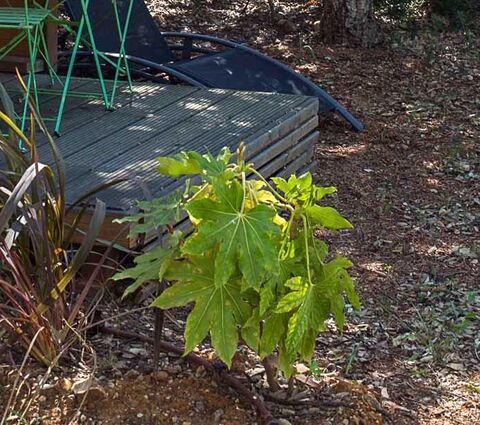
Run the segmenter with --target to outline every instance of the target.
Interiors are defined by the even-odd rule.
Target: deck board
[[[176,86],[147,83],[135,83],[132,92],[124,82],[118,91],[113,111],[106,111],[101,99],[69,96],[66,103],[61,136],[55,139],[64,159],[67,182],[67,202],[71,203],[97,186],[117,180],[124,180],[115,186],[101,192],[97,196],[106,202],[110,217],[122,216],[136,208],[137,200],[144,198],[142,187],[147,187],[154,196],[163,196],[178,188],[184,180],[160,176],[155,170],[158,156],[171,155],[183,150],[194,150],[216,154],[224,145],[234,151],[241,141],[247,145],[246,158],[267,176],[289,173],[305,168],[312,160],[314,143],[318,138],[317,99],[303,96],[202,89],[189,86]],[[59,96],[43,88],[40,92],[40,104],[43,113],[53,115],[59,104]],[[45,137],[39,133],[37,143],[40,160],[50,164],[54,160]],[[76,92],[99,90],[98,82],[87,79],[72,79],[72,87]],[[15,76],[0,74],[0,80],[13,93],[18,92]],[[105,238],[112,237],[115,226],[108,222],[108,234],[101,236]],[[49,80],[43,77],[38,80],[45,86]],[[53,123],[49,122],[47,126],[52,129]]]
[[[216,153],[224,146],[235,149],[240,141],[244,140],[247,144],[247,155],[249,155],[247,136],[262,129],[264,134],[272,125],[272,120],[285,112],[285,108],[306,101],[302,98],[270,99],[272,102],[244,102],[244,111],[238,112],[233,119],[229,108],[238,108],[238,98],[249,99],[247,95],[256,100],[262,97],[260,93],[243,93],[236,96],[231,96],[227,106],[227,99],[210,109],[202,111],[164,133],[156,133],[153,138],[128,150],[124,154],[101,164],[101,160],[110,155],[99,156],[99,160],[89,164],[88,171],[83,167],[76,170],[74,175],[67,176],[68,181],[78,180],[82,182],[77,187],[79,194],[94,183],[101,181],[106,182],[110,178],[118,178],[136,175],[147,181],[155,181],[156,186],[163,186],[164,182],[156,173],[156,157],[170,155],[183,150],[197,150],[203,152],[207,150]],[[110,191],[110,201],[124,208],[130,208],[131,193],[138,190],[138,186],[133,180],[119,185],[116,191]],[[79,164],[85,164],[84,159],[76,158],[72,163]],[[122,147],[133,142],[122,142]],[[162,140],[168,140],[172,143],[162,143]],[[108,151],[113,154],[114,146]],[[85,158],[92,158],[89,154]],[[67,162],[73,158],[66,158]]]

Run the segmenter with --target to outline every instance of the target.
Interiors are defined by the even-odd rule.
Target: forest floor
[[[472,34],[390,31],[381,47],[370,49],[323,44],[314,37],[316,7],[292,7],[278,10],[275,19],[268,13],[267,2],[209,2],[197,10],[178,0],[152,0],[151,7],[163,29],[207,33],[243,41],[284,62],[318,82],[362,120],[368,130],[356,134],[339,117],[327,117],[320,125],[321,137],[317,147],[315,177],[320,184],[337,186],[339,194],[330,200],[355,226],[354,230],[325,236],[334,251],[351,257],[363,307],[360,312],[348,311],[348,323],[342,336],[334,329],[319,336],[313,366],[297,365],[299,391],[293,401],[266,399],[269,407],[282,424],[480,424],[480,217],[480,40]],[[32,403],[27,423],[57,424],[70,423],[107,424],[257,424],[253,409],[200,369],[190,369],[186,363],[166,354],[161,357],[162,372],[152,372],[150,351],[143,344],[98,335],[91,339],[97,355],[83,353],[90,360],[74,369],[64,365],[45,383],[32,385],[40,371],[30,373]],[[258,392],[267,395],[264,373],[255,357],[243,350],[244,364],[234,373],[247,375]],[[151,333],[152,313],[144,311],[118,320],[125,327]],[[88,379],[93,357],[98,387],[83,400],[82,379]],[[14,378],[11,355],[0,368],[0,384],[8,385]],[[181,317],[167,323],[166,340],[181,342],[181,330],[174,325],[182,322]],[[207,356],[213,355],[207,346],[199,348]],[[104,318],[113,312],[102,311]]]

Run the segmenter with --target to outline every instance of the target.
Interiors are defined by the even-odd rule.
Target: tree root
[[[233,389],[256,408],[257,413],[262,423],[266,425],[277,425],[278,423],[260,398],[248,389],[237,379],[230,375],[227,371],[213,363],[193,353],[190,353],[184,356],[189,363],[202,366],[216,378],[220,384],[224,384]],[[102,325],[98,327],[98,331],[103,333],[112,335],[120,338],[135,339],[148,344],[154,345],[154,338],[132,332],[124,331],[118,329],[107,327]],[[180,356],[183,356],[184,352],[183,349],[165,341],[156,341],[156,347],[162,351]]]
[[[291,406],[297,406],[320,407],[334,409],[341,407],[348,408],[353,408],[354,404],[346,402],[336,400],[326,399],[319,398],[306,401],[307,400],[297,400],[289,398],[285,399],[268,394],[264,394],[264,398],[268,401],[278,404],[286,405]]]

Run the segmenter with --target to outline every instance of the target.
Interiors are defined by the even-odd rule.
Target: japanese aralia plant
[[[234,162],[228,149],[224,149],[217,157],[186,151],[174,157],[160,157],[158,171],[163,175],[176,178],[187,176],[185,188],[170,197],[140,203],[141,213],[122,220],[135,223],[131,231],[138,234],[163,225],[169,234],[160,246],[135,258],[135,266],[116,275],[115,279],[134,279],[126,291],[128,295],[146,282],[161,279],[170,283],[166,290],[154,300],[153,306],[162,309],[193,305],[185,326],[185,352],[190,352],[210,334],[212,345],[221,359],[229,366],[241,340],[263,359],[278,351],[277,367],[287,377],[292,376],[296,360],[309,361],[314,351],[316,335],[325,328],[325,321],[332,315],[340,331],[344,325],[345,294],[352,307],[359,308],[360,304],[348,269],[353,265],[347,258],[339,256],[330,259],[326,243],[314,236],[317,228],[335,230],[352,228],[351,224],[332,207],[318,205],[324,197],[337,191],[334,187],[320,187],[314,184],[310,173],[286,178],[274,177],[269,183],[251,164],[244,161],[244,148],[240,146]],[[187,233],[172,229],[172,225],[187,215],[191,225]]]

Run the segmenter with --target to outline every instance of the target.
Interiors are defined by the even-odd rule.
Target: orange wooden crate
[[[17,66],[21,72],[25,72],[28,61],[28,46],[26,41],[24,41],[11,51],[7,57],[3,58],[0,62],[0,72],[14,72]],[[57,26],[52,23],[48,23],[45,30],[48,53],[51,64],[56,67],[58,54],[57,39]],[[2,29],[0,32],[0,46],[7,44],[14,36],[18,34],[18,30],[8,29]],[[24,7],[24,0],[0,0],[0,7]],[[49,7],[53,8],[57,4],[57,0],[49,0]],[[44,68],[41,60],[36,67],[37,72],[38,71]]]

